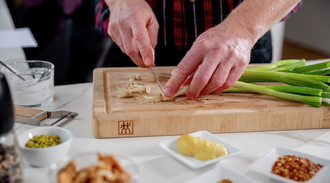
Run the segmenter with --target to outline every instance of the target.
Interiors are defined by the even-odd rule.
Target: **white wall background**
[[[289,41],[320,52],[325,54],[330,55],[330,0],[304,0],[301,9],[295,14],[286,21],[284,38]]]

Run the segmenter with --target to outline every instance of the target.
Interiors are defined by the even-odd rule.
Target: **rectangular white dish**
[[[222,145],[227,149],[228,153],[228,155],[213,159],[205,161],[203,161],[196,159],[196,158],[184,155],[179,152],[176,143],[176,141],[179,137],[164,141],[159,143],[159,146],[171,155],[180,161],[188,166],[193,169],[198,169],[206,166],[212,164],[216,163],[220,161],[237,155],[242,153],[243,151],[235,146],[210,133],[206,131],[198,131],[200,132],[191,133],[190,135],[197,137],[201,137]]]
[[[266,154],[254,163],[253,164],[250,168],[252,170],[265,175],[269,177],[271,179],[280,182],[294,183],[298,183],[298,181],[282,177],[278,175],[271,173],[273,165],[277,161],[279,157],[283,157],[285,155],[294,155],[303,158],[307,158],[312,162],[316,164],[320,164],[325,166],[322,169],[316,173],[315,176],[305,182],[308,183],[320,183],[327,175],[330,171],[330,160],[329,160],[311,155],[301,152],[284,148],[280,147],[274,147]]]

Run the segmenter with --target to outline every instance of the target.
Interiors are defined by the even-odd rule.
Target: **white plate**
[[[235,172],[234,171],[224,167],[220,166],[219,166],[198,176],[197,177],[183,183],[201,183],[205,182],[210,183],[217,183],[225,179],[232,181],[230,182],[239,183],[256,183],[258,182],[250,178]]]
[[[182,155],[178,150],[176,143],[176,141],[179,137],[165,141],[159,143],[159,146],[162,148],[174,157],[179,160],[183,163],[190,167],[190,168],[195,169],[201,168],[211,164],[219,162],[221,160],[229,158],[239,154],[243,152],[243,151],[227,142],[212,134],[206,131],[198,131],[200,132],[191,133],[190,135],[197,137],[202,137],[211,141],[222,145],[227,149],[228,153],[228,155],[213,159],[205,161],[202,161],[197,159],[193,157]]]
[[[322,181],[327,175],[330,171],[330,160],[325,159],[304,153],[292,150],[279,147],[275,147],[272,149],[265,155],[254,163],[253,164],[250,168],[252,170],[260,173],[263,174],[276,181],[282,182],[293,183],[297,183],[298,181],[282,177],[278,175],[271,173],[273,164],[277,161],[279,157],[283,157],[285,155],[293,155],[304,158],[308,158],[312,163],[319,164],[324,165],[324,166],[321,170],[317,172],[315,176],[307,181],[305,182],[308,183],[317,183],[322,182]]]

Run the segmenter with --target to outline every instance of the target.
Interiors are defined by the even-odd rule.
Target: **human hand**
[[[108,29],[108,33],[115,43],[119,46],[123,53],[127,54],[133,61],[137,66],[142,67],[147,67],[154,64],[154,50],[157,43],[157,38],[159,26],[158,22],[151,8],[146,1],[142,0],[105,0],[110,10],[110,15]]]
[[[182,85],[190,85],[186,95],[190,99],[194,99],[199,96],[205,96],[212,92],[220,93],[231,87],[241,76],[250,60],[250,52],[254,43],[247,33],[234,25],[219,25],[206,31],[198,37],[189,51],[179,64],[172,76],[165,86],[164,90],[166,97],[172,97]]]

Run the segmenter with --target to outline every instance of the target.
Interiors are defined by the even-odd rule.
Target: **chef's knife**
[[[160,83],[158,77],[155,72],[152,66],[149,66],[149,67],[151,70],[156,80],[161,91],[162,96],[164,97],[164,93]]]

